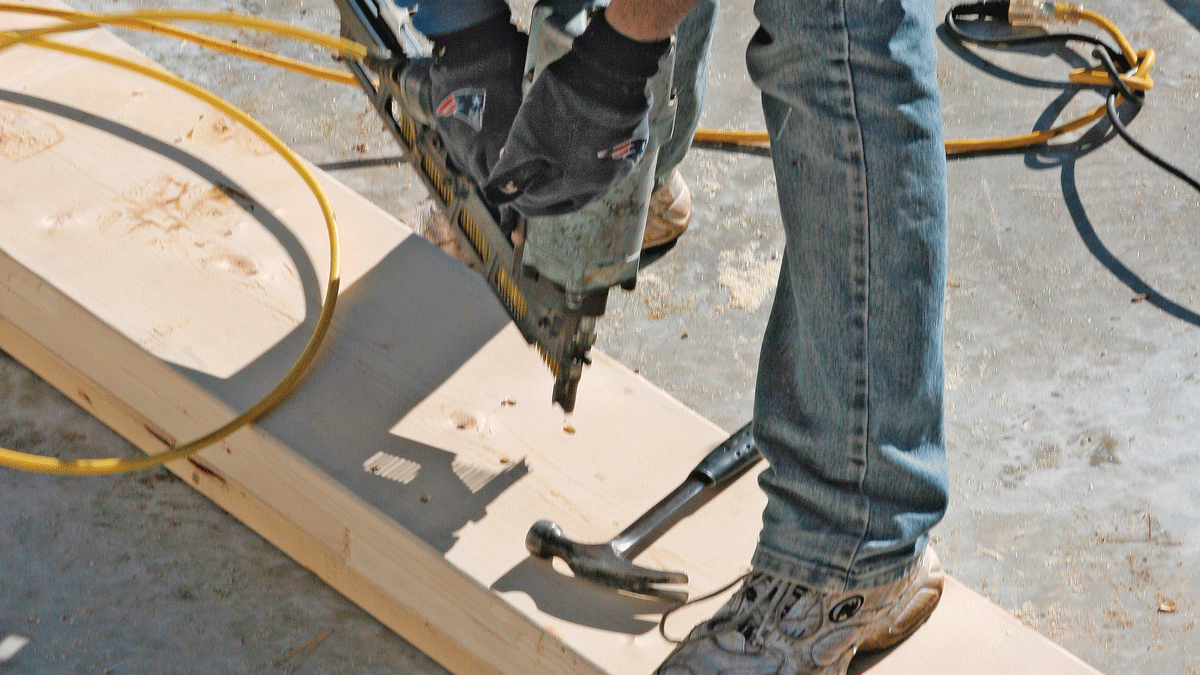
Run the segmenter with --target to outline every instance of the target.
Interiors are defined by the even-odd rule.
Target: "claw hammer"
[[[609,542],[594,544],[579,543],[567,538],[559,526],[547,520],[537,521],[526,535],[526,547],[531,554],[542,559],[561,558],[577,577],[620,591],[682,603],[687,599],[687,591],[662,588],[656,584],[687,584],[688,578],[684,572],[655,570],[633,564],[632,560],[677,523],[693,513],[756,464],[761,457],[754,443],[751,429],[752,423],[748,423],[704,457],[680,485]]]

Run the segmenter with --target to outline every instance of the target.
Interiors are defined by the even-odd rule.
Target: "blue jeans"
[[[948,480],[943,437],[942,315],[946,258],[946,182],[940,100],[937,88],[933,0],[758,0],[754,9],[761,26],[747,51],[748,70],[762,92],[787,243],[778,287],[762,348],[754,411],[754,436],[770,466],[759,479],[769,499],[753,565],[809,586],[838,592],[896,581],[912,569],[948,502]],[[698,120],[704,94],[704,71],[717,0],[702,0],[678,31],[676,76],[679,104],[675,137],[661,151],[659,176],[683,160]],[[424,0],[426,30],[453,30],[489,17],[463,14],[453,21],[455,11],[505,11],[502,0],[467,3],[450,0]]]
[[[757,0],[754,10],[761,26],[746,51],[749,74],[761,90],[786,237],[784,262],[761,353],[754,413],[754,436],[770,467],[759,480],[769,499],[753,565],[809,586],[831,591],[851,590],[896,581],[912,569],[948,503],[948,480],[943,435],[942,325],[946,260],[946,181],[940,99],[936,79],[933,0]]]

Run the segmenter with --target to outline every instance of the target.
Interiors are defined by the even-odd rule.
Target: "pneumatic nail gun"
[[[631,291],[635,284],[659,146],[672,134],[676,105],[671,87],[674,49],[664,55],[657,75],[647,85],[651,102],[649,137],[641,161],[610,193],[577,212],[559,216],[525,218],[510,208],[496,208],[485,201],[478,185],[452,162],[434,124],[434,104],[429,88],[421,45],[405,15],[387,0],[335,0],[340,12],[342,35],[370,47],[371,54],[361,62],[346,63],[412,165],[471,259],[471,266],[483,276],[527,341],[535,345],[555,377],[552,399],[568,413],[574,409],[578,383],[596,336],[596,321],[605,311],[609,290],[616,285]],[[587,25],[591,2],[575,1],[568,11],[565,2],[540,1],[533,10],[525,72],[526,88],[545,66],[569,51],[572,41]]]

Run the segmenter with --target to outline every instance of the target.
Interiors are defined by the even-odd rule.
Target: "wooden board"
[[[650,673],[672,647],[654,630],[662,606],[579,584],[525,553],[523,535],[537,518],[552,518],[574,538],[603,541],[671,489],[724,434],[721,430],[601,353],[581,381],[577,413],[568,419],[549,405],[551,376],[507,320],[479,279],[336,181],[322,175],[342,227],[345,261],[338,317],[321,359],[299,392],[261,424],[168,468],[455,673],[551,674]],[[163,85],[113,68],[22,46],[0,52],[0,346],[148,453],[216,427],[267,389],[296,356],[318,311],[328,251],[321,215],[300,180],[256,139],[206,106]],[[883,660],[860,660],[855,667],[877,673],[1089,673],[1094,671],[974,593],[953,582],[929,626]],[[688,571],[697,592],[716,587],[744,571],[757,535],[763,495],[749,476],[640,557],[641,564]],[[134,58],[136,52],[107,32],[96,30],[63,39]],[[711,604],[679,613],[677,633],[712,611]],[[30,25],[28,19],[0,14],[0,26]]]

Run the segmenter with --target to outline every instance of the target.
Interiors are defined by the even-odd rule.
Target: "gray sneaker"
[[[761,571],[753,571],[730,600],[711,619],[694,628],[657,670],[657,675],[844,675],[855,653],[883,650],[903,641],[927,620],[940,599],[944,580],[937,554],[927,548],[917,567],[908,576],[894,583],[851,592],[821,593]]]

